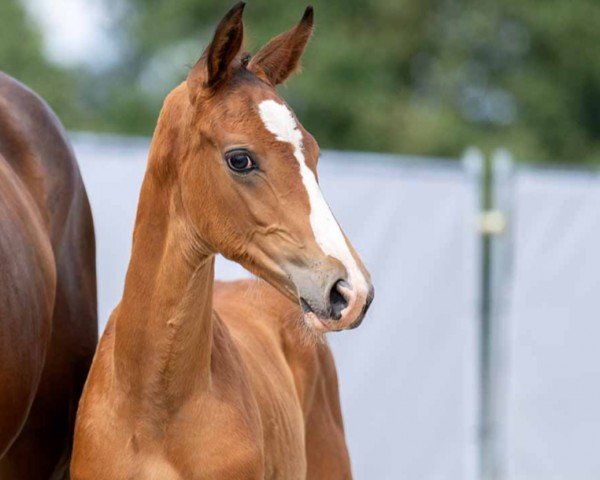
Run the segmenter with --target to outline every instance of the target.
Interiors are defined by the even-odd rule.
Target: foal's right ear
[[[241,1],[232,7],[223,18],[217,27],[212,40],[199,60],[189,73],[187,80],[190,95],[195,95],[201,87],[213,88],[229,76],[234,61],[240,52],[243,41],[243,23],[242,18],[245,2]]]

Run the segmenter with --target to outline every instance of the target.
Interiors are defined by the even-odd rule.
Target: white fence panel
[[[587,173],[524,170],[517,174],[514,201],[514,263],[508,317],[507,357],[508,373],[507,381],[506,462],[509,480],[595,480],[600,478],[600,366],[598,359],[600,331],[600,176]]]
[[[376,289],[376,299],[366,321],[357,331],[328,336],[336,355],[347,435],[356,480],[471,480],[475,477],[477,391],[476,372],[478,355],[476,305],[478,254],[473,223],[477,185],[469,180],[458,163],[407,160],[373,155],[327,152],[321,161],[320,179],[325,195],[338,219],[371,271]],[[102,328],[121,295],[131,244],[131,236],[138,194],[145,166],[148,145],[146,141],[115,142],[103,137],[75,136],[75,146],[94,213],[97,237],[99,286],[99,306]],[[224,280],[247,274],[239,266],[219,260],[216,275]]]
[[[323,188],[339,221],[370,269],[377,292],[372,310],[359,330],[328,337],[335,351],[340,380],[347,434],[357,479],[397,480],[402,479],[473,479],[475,474],[477,331],[475,301],[478,260],[473,220],[476,203],[476,185],[469,181],[459,164],[400,161],[381,162],[367,155],[348,158],[337,152],[333,157],[325,157],[320,170]]]

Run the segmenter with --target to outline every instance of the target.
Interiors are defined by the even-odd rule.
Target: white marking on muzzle
[[[290,110],[285,105],[272,100],[264,100],[259,105],[259,114],[267,130],[274,134],[277,140],[290,143],[293,147],[295,156],[300,166],[301,177],[309,198],[310,210],[310,222],[317,243],[325,254],[338,259],[345,267],[349,276],[348,280],[353,289],[355,294],[364,299],[368,293],[366,280],[349,249],[344,236],[327,203],[316,180],[315,176],[306,163],[303,151],[303,136]]]

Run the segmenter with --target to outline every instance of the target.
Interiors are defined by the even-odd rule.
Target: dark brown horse
[[[47,105],[35,94],[8,76],[0,73],[0,480],[67,479],[75,409],[91,362],[97,339],[97,328],[94,232],[89,204],[76,162],[61,125]]]

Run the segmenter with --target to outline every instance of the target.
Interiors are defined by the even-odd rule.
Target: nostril
[[[341,318],[341,312],[348,306],[348,302],[345,298],[340,291],[340,287],[346,287],[349,285],[343,280],[338,280],[333,286],[330,292],[329,298],[330,302],[331,315],[333,319],[338,320]]]

